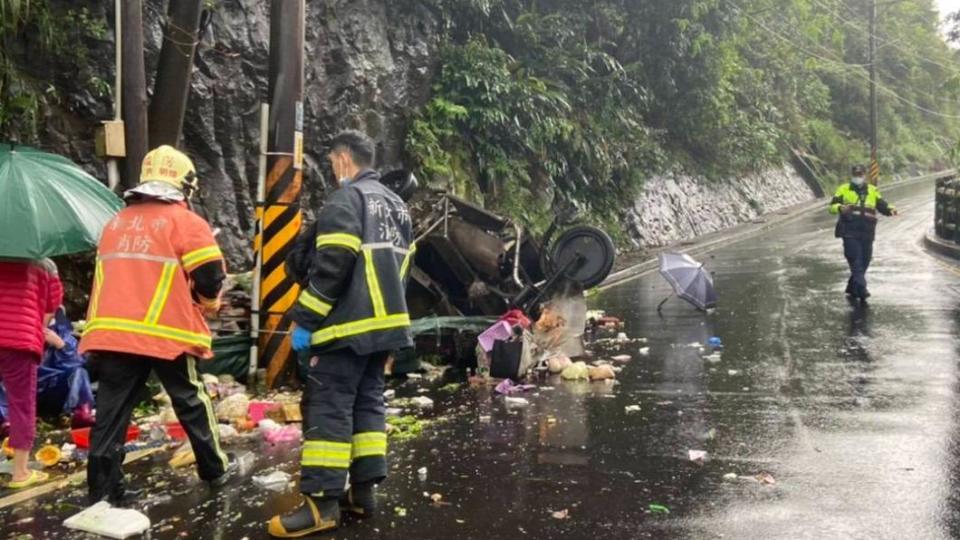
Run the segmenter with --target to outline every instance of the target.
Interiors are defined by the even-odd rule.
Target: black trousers
[[[315,496],[336,497],[343,493],[349,472],[350,483],[382,482],[387,476],[384,392],[384,368],[389,352],[359,355],[346,348],[325,354],[315,355],[310,359],[307,371],[307,383],[301,404],[304,421],[304,444],[301,465],[300,489],[302,493]]]
[[[850,237],[843,237],[844,254],[849,266],[851,274],[846,290],[846,293],[858,298],[866,298],[868,295],[866,274],[872,260],[873,248],[873,240],[869,239]]]
[[[92,430],[88,466],[88,488],[91,496],[97,499],[116,493],[123,493],[123,474],[121,468],[125,455],[125,436],[133,410],[138,403],[151,371],[156,372],[189,439],[196,457],[199,476],[205,480],[216,479],[226,471],[227,458],[219,446],[219,430],[211,401],[196,370],[196,358],[184,355],[173,361],[128,354],[104,352],[96,354],[94,360],[100,372],[99,387],[96,397],[96,423]]]

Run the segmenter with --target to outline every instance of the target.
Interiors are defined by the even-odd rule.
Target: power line
[[[913,93],[917,95],[928,99],[932,101],[943,102],[941,103],[957,105],[958,100],[953,98],[941,96],[916,89],[913,89]]]
[[[856,76],[869,81],[870,77],[859,71],[858,66],[835,60],[815,53],[770,28],[760,21],[752,16],[731,0],[724,0],[737,11],[772,36],[790,45],[795,49],[809,56],[838,66]],[[953,119],[960,119],[960,115],[954,115],[940,112],[920,105],[902,96],[894,90],[875,82],[877,88],[885,92],[905,104],[925,113],[944,118]]]
[[[956,115],[944,113],[924,107],[901,96],[891,89],[879,84],[876,84],[877,88],[886,92],[898,100],[920,111],[936,116],[948,119],[960,119],[960,115]]]
[[[877,39],[878,43],[882,46],[888,46],[908,55],[951,72],[955,76],[959,74],[955,66],[950,66],[929,58],[909,49],[902,48],[895,40]],[[837,20],[860,33],[869,34],[869,30],[863,26],[843,17],[832,7],[822,2],[822,0],[811,0],[816,4],[829,12]],[[852,15],[857,16],[848,5],[843,3],[844,6]]]
[[[833,62],[850,68],[861,67],[863,68],[870,67],[871,63],[861,64],[855,64],[834,56],[837,53],[818,43],[811,43],[831,57]],[[852,22],[842,18],[836,10],[825,4],[820,0],[812,0],[817,4],[825,9],[835,18],[847,24],[856,30],[862,33],[870,33],[865,29]],[[914,90],[915,93],[932,101],[937,101],[951,104],[955,104],[956,100],[918,90]],[[949,71],[955,69],[920,56],[912,51],[906,51],[930,63],[936,64]],[[890,46],[895,47],[904,52],[892,41],[884,41]],[[851,13],[853,13],[852,9],[845,3],[840,4]],[[960,78],[960,73],[954,71],[953,75]]]
[[[854,67],[865,67],[870,64],[851,64],[841,60],[833,59],[811,51],[803,46],[796,43],[790,39],[776,31],[771,29],[744,10],[738,5],[731,0],[724,0],[742,15],[770,34],[791,46],[791,47],[812,57],[831,64],[837,64],[847,68]],[[829,50],[824,47],[816,45],[824,50]]]
[[[818,43],[812,43],[817,47],[828,55],[832,57],[834,62],[850,68],[861,67],[863,68],[870,67],[871,63],[861,64],[856,64],[848,62],[839,57],[832,56],[838,53]],[[956,100],[922,91],[914,89],[914,93],[919,95],[932,101],[952,104],[956,104]],[[812,0],[829,11],[838,19],[843,20],[836,12],[829,10],[829,6],[823,4],[821,0]],[[856,26],[853,22],[843,21],[853,26]],[[857,30],[863,31],[862,27],[856,27]],[[848,9],[850,9],[847,4],[842,4]],[[946,65],[942,67],[949,70]],[[960,75],[954,72],[955,76]],[[931,59],[927,61],[933,62]],[[893,43],[888,41],[887,43]]]

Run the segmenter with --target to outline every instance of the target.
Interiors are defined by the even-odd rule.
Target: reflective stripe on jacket
[[[160,359],[173,360],[184,354],[202,358],[212,358],[212,337],[198,303],[215,303],[217,299],[206,299],[196,294],[189,274],[204,265],[215,264],[224,267],[223,257],[208,224],[184,205],[152,201],[135,204],[121,211],[105,228],[100,242],[86,326],[81,343],[81,351],[110,351],[142,355]]]
[[[868,184],[860,187],[855,186],[851,183],[845,183],[838,188],[831,202],[829,210],[831,214],[839,216],[835,232],[836,237],[840,238],[845,237],[868,239],[874,239],[877,220],[877,213],[890,216],[895,209],[885,201],[876,187]],[[855,207],[850,214],[842,214],[842,206],[850,206]]]
[[[410,322],[405,297],[405,284],[414,251],[412,245],[412,226],[408,209],[402,200],[379,182],[379,175],[372,171],[365,171],[356,179],[333,194],[319,215],[316,226],[315,251],[309,277],[294,309],[292,315],[297,324],[312,331],[312,344],[315,351],[325,351],[348,347],[362,355],[412,346],[409,330]]]

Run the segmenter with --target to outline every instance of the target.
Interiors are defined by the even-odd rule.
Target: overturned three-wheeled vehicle
[[[416,188],[416,179],[408,173],[399,172],[386,175],[382,181],[409,202],[414,219],[417,250],[407,295],[418,350],[398,353],[398,362],[416,370],[419,356],[435,355],[454,365],[471,368],[474,364],[477,334],[509,310],[517,309],[536,321],[543,305],[557,297],[582,297],[582,292],[603,282],[612,270],[616,250],[609,236],[596,227],[575,224],[575,214],[570,211],[561,211],[541,239],[532,235],[514,220],[499,216],[463,199],[441,191]],[[396,371],[407,371],[399,364]]]
[[[463,199],[441,191],[417,188],[416,178],[408,172],[398,171],[384,176],[382,181],[409,202],[414,219],[417,252],[407,297],[413,318],[428,316],[499,316],[511,308],[518,308],[536,317],[540,303],[560,291],[579,292],[598,285],[609,275],[615,260],[615,248],[609,236],[597,227],[571,224],[575,221],[574,211],[560,211],[542,238],[531,235],[516,221],[499,216]]]

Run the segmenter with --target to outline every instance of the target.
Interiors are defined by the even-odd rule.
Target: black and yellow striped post
[[[287,315],[299,295],[299,286],[285,274],[284,261],[300,230],[302,218],[299,206],[299,198],[302,186],[303,140],[303,107],[302,109],[305,0],[271,0],[270,66],[270,106],[266,180],[262,210],[258,210],[260,238],[256,241],[262,260],[260,275],[260,300],[261,326],[259,343],[260,365],[267,365],[267,385],[272,388],[289,364],[293,356],[289,335],[292,324]]]
[[[879,182],[880,174],[880,169],[877,157],[877,152],[875,148],[871,151],[871,158],[868,173],[868,182],[872,185],[877,186]]]

